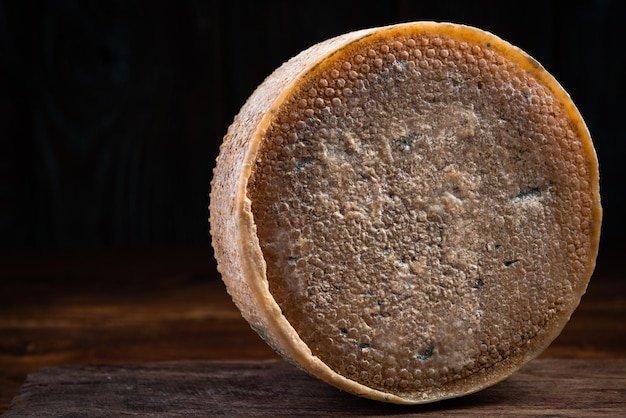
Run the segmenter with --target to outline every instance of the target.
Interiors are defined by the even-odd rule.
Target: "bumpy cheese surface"
[[[233,298],[257,331],[287,358],[317,376],[353,393],[394,402],[421,403],[470,393],[501,380],[542,351],[560,332],[583,295],[595,262],[601,216],[596,158],[585,124],[566,93],[541,66],[519,50],[485,32],[454,24],[416,23],[365,31],[298,64],[286,63],[278,80],[284,84],[278,92],[259,88],[255,94],[270,95],[256,103],[264,114],[242,111],[234,127],[255,116],[259,121],[227,135],[223,155],[237,138],[238,155],[229,165],[218,161],[212,193],[211,220],[218,262]],[[220,187],[233,188],[230,214],[212,201]],[[239,222],[231,237],[221,225],[229,216]],[[231,183],[219,177],[230,168]]]

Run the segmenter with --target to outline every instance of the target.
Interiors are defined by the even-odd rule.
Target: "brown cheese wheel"
[[[424,403],[472,393],[504,379],[542,351],[559,334],[582,297],[595,265],[601,220],[597,158],[587,128],[567,93],[536,61],[508,43],[482,30],[455,24],[421,22],[357,31],[317,44],[288,61],[263,82],[244,105],[224,139],[212,182],[210,213],[212,243],[224,282],[246,320],[280,354],[311,374],[343,390],[366,397],[396,403]]]

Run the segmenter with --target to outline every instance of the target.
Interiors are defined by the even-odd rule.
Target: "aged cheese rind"
[[[424,403],[474,392],[501,380],[542,351],[560,332],[583,294],[594,267],[601,219],[597,162],[587,127],[567,94],[541,66],[521,51],[487,32],[459,25],[422,22],[354,32],[316,45],[282,66],[257,89],[239,113],[225,138],[213,177],[211,197],[211,233],[219,269],[233,299],[253,328],[281,354],[310,373],[342,389],[365,397],[399,403]],[[368,281],[349,276],[350,269],[336,269],[332,278],[313,262],[329,261],[328,271],[342,259],[336,245],[318,244],[319,235],[338,241],[332,228],[313,230],[296,210],[287,210],[302,200],[317,198],[306,210],[318,210],[323,217],[341,216],[337,230],[353,224],[355,232],[366,225],[373,233],[388,230],[396,241],[403,235],[380,220],[386,210],[400,212],[398,184],[378,202],[370,197],[398,182],[396,166],[408,172],[417,164],[403,166],[391,145],[403,145],[410,156],[427,156],[434,169],[418,171],[424,177],[421,189],[408,187],[411,216],[405,235],[416,241],[417,256],[400,243],[390,249],[398,265],[381,255],[387,250],[364,238],[362,249],[345,250],[347,255],[372,260]],[[424,108],[425,120],[408,105],[394,113],[389,103],[372,103],[381,109],[368,129],[383,140],[349,138],[357,122],[360,130],[367,117],[355,118],[353,124],[337,125],[338,107],[361,106],[367,89],[387,89],[380,76],[396,77],[389,84],[403,84],[403,70],[420,99],[434,104],[443,97],[445,103]],[[454,164],[454,152],[444,146],[447,140],[466,147],[468,152],[486,152],[511,164],[528,157],[535,164],[550,166],[526,177],[497,170],[499,183],[489,187],[489,167],[468,169]],[[493,116],[520,98],[530,101],[520,108],[537,114],[537,120],[506,123]],[[536,240],[522,241],[481,240],[482,229],[504,229]],[[345,165],[354,153],[360,155],[355,162],[378,158],[391,177]],[[365,183],[334,186],[340,196],[329,197],[315,179],[352,181],[356,170]],[[412,142],[432,128],[442,132],[432,135],[431,153],[411,151]],[[546,243],[534,261],[528,258],[537,248],[526,248],[522,261],[515,247],[537,246],[540,239],[551,234],[567,242]],[[507,132],[507,128],[524,127],[531,133],[533,144],[507,146],[502,138],[525,139],[525,132]],[[487,220],[479,195],[488,191],[499,215]],[[438,297],[419,299],[428,283],[445,288]],[[448,322],[460,322],[446,331],[445,321],[427,320],[429,306]],[[531,216],[536,231],[507,224]],[[366,199],[351,206],[350,192],[362,187]],[[313,190],[309,195],[293,191],[306,181]],[[343,139],[326,142],[333,127]],[[475,163],[481,159],[459,156],[457,163]],[[407,104],[406,98],[390,95],[390,102]],[[486,148],[479,136],[492,138],[495,144]],[[544,152],[553,153],[557,161],[541,160]],[[555,277],[563,267],[571,275],[562,279]],[[439,248],[428,257],[425,244]],[[323,211],[327,205],[341,205],[340,210]],[[341,285],[362,289],[342,293]],[[332,142],[341,144],[341,153],[330,147]],[[470,96],[454,96],[453,87]],[[438,228],[445,243],[435,242]],[[451,303],[449,315],[442,307],[447,300]],[[375,287],[382,282],[391,284],[383,290]],[[339,304],[334,311],[324,300]],[[495,114],[486,111],[491,99]],[[513,307],[498,306],[499,298]],[[405,296],[410,309],[397,299]],[[567,201],[574,209],[558,207]],[[398,280],[399,275],[411,276],[411,280]],[[458,333],[469,330],[472,339]],[[496,71],[497,77],[480,74]],[[433,83],[432,91],[421,82]],[[411,288],[396,289],[404,282]],[[527,302],[535,312],[523,309]]]

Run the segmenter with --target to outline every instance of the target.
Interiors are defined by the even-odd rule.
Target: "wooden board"
[[[229,362],[197,361],[98,366],[69,366],[46,368],[29,375],[19,394],[13,400],[6,417],[78,416],[83,417],[156,416],[179,417],[210,416],[394,416],[485,416],[556,415],[589,417],[596,416],[626,416],[626,360],[539,359],[530,363],[507,380],[476,394],[428,405],[404,406],[381,403],[349,395],[309,376],[283,361]]]

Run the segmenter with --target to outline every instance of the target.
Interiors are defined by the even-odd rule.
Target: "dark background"
[[[15,249],[148,246],[209,246],[207,198],[211,173],[221,139],[239,108],[260,82],[284,61],[318,41],[356,29],[415,20],[442,20],[473,25],[490,31],[525,50],[544,65],[570,93],[587,122],[595,142],[601,166],[601,189],[605,211],[603,237],[610,240],[624,237],[626,207],[623,192],[626,136],[625,121],[624,2],[616,0],[557,1],[338,1],[109,1],[8,1],[0,0],[0,246]]]

